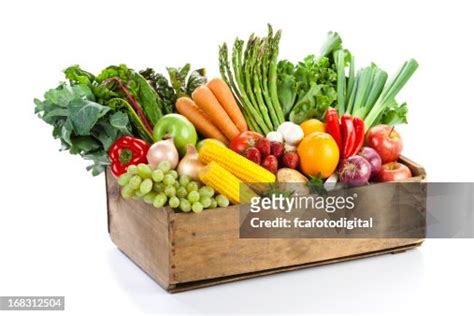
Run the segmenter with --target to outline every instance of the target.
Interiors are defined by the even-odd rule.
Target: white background
[[[86,162],[58,150],[60,144],[51,138],[51,128],[34,116],[32,99],[63,80],[61,70],[76,63],[95,73],[110,64],[125,63],[136,70],[150,66],[162,71],[168,66],[179,66],[190,61],[194,67],[207,67],[210,76],[217,75],[217,45],[240,36],[245,38],[254,31],[264,35],[267,21],[283,31],[280,56],[296,61],[311,53],[317,53],[328,30],[338,31],[349,49],[356,55],[359,67],[373,61],[393,74],[404,60],[414,56],[421,66],[400,96],[410,104],[409,125],[400,128],[405,144],[404,154],[425,166],[431,181],[472,181],[473,91],[473,11],[468,1],[242,1],[44,1],[3,1],[0,5],[0,110],[1,147],[0,276],[0,295],[66,295],[67,311],[73,313],[157,312],[170,313],[244,312],[407,313],[448,313],[453,315],[472,312],[473,259],[473,240],[429,240],[419,249],[402,254],[386,256],[271,276],[174,295],[165,292],[115,248],[106,232],[106,205],[104,177],[90,177],[85,170]]]

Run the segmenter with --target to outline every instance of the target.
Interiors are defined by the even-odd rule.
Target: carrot
[[[201,109],[206,113],[213,124],[226,136],[228,140],[231,140],[240,133],[238,129],[228,115],[214,95],[210,89],[206,86],[199,86],[192,94],[192,98]]]
[[[184,116],[191,121],[191,123],[195,126],[199,133],[207,137],[216,139],[226,144],[230,143],[225,136],[220,132],[218,128],[213,125],[206,113],[205,113],[198,107],[194,101],[187,97],[179,97],[176,102],[176,108],[179,113]]]
[[[224,80],[219,78],[215,78],[208,82],[207,86],[213,93],[221,105],[234,123],[240,132],[248,131],[248,127],[244,117],[229,87]]]

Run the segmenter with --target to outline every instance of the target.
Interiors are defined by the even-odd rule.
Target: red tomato
[[[242,154],[246,149],[250,147],[254,147],[257,141],[263,137],[262,135],[256,132],[250,131],[246,131],[233,138],[230,144],[230,148],[236,152],[240,154]]]

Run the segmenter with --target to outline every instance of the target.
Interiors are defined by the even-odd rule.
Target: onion
[[[364,158],[368,161],[371,166],[371,174],[370,179],[373,179],[377,177],[381,169],[382,163],[382,161],[380,155],[373,148],[367,147],[363,147],[359,153],[358,155]]]
[[[348,158],[343,161],[341,166],[338,172],[340,181],[351,186],[360,186],[368,183],[371,173],[371,166],[369,162],[364,158],[360,156],[356,155]]]
[[[157,142],[152,145],[149,149],[147,153],[147,158],[148,162],[153,169],[157,168],[158,164],[163,161],[167,161],[170,163],[171,169],[175,169],[178,164],[179,159],[179,155],[175,145],[172,137]]]
[[[205,165],[201,162],[200,162],[197,149],[191,144],[187,144],[186,149],[186,153],[180,162],[178,166],[177,171],[180,176],[185,175],[195,181],[199,181],[199,173]]]

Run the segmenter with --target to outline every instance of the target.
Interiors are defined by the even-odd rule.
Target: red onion
[[[382,163],[381,157],[380,156],[377,152],[377,151],[372,148],[368,147],[363,147],[359,153],[358,155],[364,158],[368,161],[371,166],[371,174],[370,179],[375,179],[378,175],[381,169]]]
[[[368,183],[371,173],[371,166],[369,162],[364,158],[360,156],[356,155],[348,158],[343,161],[341,166],[338,172],[340,181],[351,186],[360,186]]]

